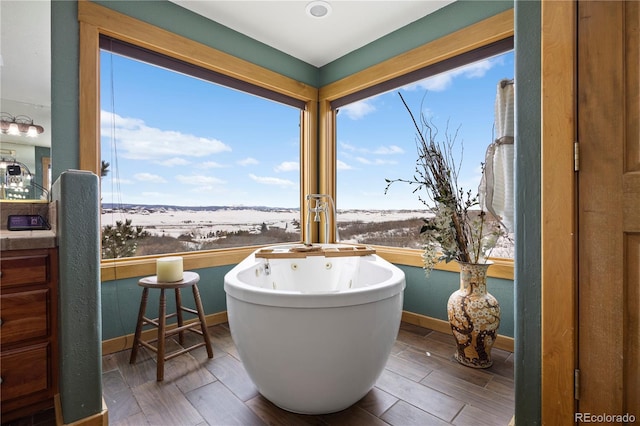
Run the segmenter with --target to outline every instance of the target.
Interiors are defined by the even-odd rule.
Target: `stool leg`
[[[148,295],[148,288],[143,288],[139,312],[133,344],[131,353],[130,358],[130,364],[134,364],[136,359],[143,325],[143,318],[145,314]]]
[[[176,309],[176,313],[177,317],[178,327],[182,327],[183,325],[182,305],[180,288],[176,288],[175,291]],[[179,331],[179,341],[180,345],[184,345],[184,331]]]
[[[159,311],[158,321],[159,325],[158,333],[157,350],[157,381],[163,381],[164,370],[165,352],[165,339],[166,317],[166,303],[165,290],[163,287],[160,294]]]
[[[205,345],[207,350],[208,358],[213,358],[213,352],[209,335],[207,329],[206,321],[202,304],[197,285],[192,285],[194,299],[200,322],[201,328],[206,345]]]

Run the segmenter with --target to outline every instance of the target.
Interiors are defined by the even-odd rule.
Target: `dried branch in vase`
[[[451,133],[447,122],[444,135],[440,137],[437,127],[421,113],[418,121],[400,93],[398,94],[408,112],[416,131],[416,145],[418,157],[416,161],[415,173],[411,179],[386,179],[385,195],[389,190],[390,186],[397,182],[406,183],[415,187],[413,191],[431,215],[425,219],[420,231],[425,239],[423,258],[425,271],[430,272],[438,261],[443,260],[447,262],[454,260],[466,263],[486,263],[488,257],[500,236],[507,234],[497,218],[493,218],[480,208],[478,192],[461,188],[458,181],[462,158],[456,161],[454,153],[458,131]]]

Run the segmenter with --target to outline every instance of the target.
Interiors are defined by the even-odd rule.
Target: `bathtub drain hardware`
[[[331,262],[327,262],[325,265],[325,269],[330,269],[332,268],[332,264]]]
[[[295,271],[296,269],[297,271],[298,266],[297,264],[293,263],[291,265],[291,269]]]

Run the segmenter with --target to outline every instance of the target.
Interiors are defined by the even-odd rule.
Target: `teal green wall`
[[[319,86],[319,69],[247,36],[203,17],[168,1],[110,1],[100,0],[94,2],[124,14],[165,29],[255,64],[315,87]]]
[[[515,78],[517,90],[515,110],[516,132],[515,156],[516,160],[515,199],[516,247],[515,272],[515,310],[516,314],[515,347],[516,425],[541,425],[541,242],[540,235],[542,218],[541,213],[541,101],[540,97],[541,87],[541,49],[540,45],[541,25],[541,15],[540,2],[518,0],[515,4]]]
[[[51,112],[51,137],[52,181],[54,181],[66,170],[79,168],[79,121],[78,117],[79,83],[79,38],[78,34],[77,1],[51,1],[51,99],[52,103]]]
[[[446,305],[450,294],[459,288],[459,274],[442,271],[433,271],[427,279],[422,268],[401,266],[407,280],[407,286],[405,290],[404,309],[408,311],[447,321]],[[142,288],[137,285],[138,278],[124,279],[102,283],[102,310],[103,340],[134,333]],[[225,293],[223,287],[224,276],[234,265],[223,266],[223,267],[195,270],[201,277],[199,288],[205,313],[210,314],[226,311]],[[487,286],[489,292],[497,298],[501,306],[501,322],[499,333],[513,338],[514,325],[513,300],[513,281],[501,279],[489,278]],[[148,317],[157,317],[158,301],[158,294],[152,290],[149,298]],[[190,292],[185,290],[183,298],[186,305],[193,307],[193,300]],[[167,294],[169,312],[176,308],[172,294]]]
[[[509,0],[479,1],[464,0],[455,2],[439,10],[373,42],[320,68],[320,87],[328,84],[434,40],[504,11],[513,8],[513,1]]]
[[[448,299],[451,294],[460,288],[459,274],[445,271],[432,271],[427,279],[422,268],[405,266],[399,266],[405,273],[407,284],[404,295],[404,310],[447,321],[447,312],[446,308]],[[501,320],[498,334],[514,337],[514,324],[513,281],[504,279],[488,278],[487,283],[487,291],[496,297],[500,305],[501,311]]]
[[[137,284],[138,278],[120,280],[105,282],[101,285],[102,299],[102,338],[105,340],[134,333],[137,319],[142,290]],[[235,265],[229,265],[215,268],[201,269],[192,270],[200,275],[198,288],[206,315],[226,311],[226,295],[223,288],[224,275]],[[159,290],[150,289],[146,317],[157,317],[159,297]],[[181,292],[183,305],[195,309],[192,293],[188,288]],[[168,312],[175,312],[175,300],[173,292],[167,292],[167,306]]]
[[[58,251],[59,255],[58,312],[58,348],[59,390],[64,424],[69,424],[97,413],[102,410],[102,373],[101,317],[95,314],[101,311],[100,266],[100,216],[99,179],[95,174],[85,171],[66,171],[55,181],[52,190],[53,200],[57,202]]]

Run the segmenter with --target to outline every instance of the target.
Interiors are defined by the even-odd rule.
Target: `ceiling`
[[[329,0],[330,13],[322,18],[313,18],[304,11],[311,0],[274,1],[270,0],[236,0],[232,1],[212,0],[170,0],[174,3],[317,67],[322,66],[385,35],[390,33],[445,6],[455,0]],[[27,142],[50,147],[51,58],[50,0],[0,0],[0,109],[13,115],[29,115],[36,123],[45,126],[45,133]],[[2,135],[2,140],[7,141],[7,135]]]
[[[315,18],[306,13],[306,6],[312,1],[304,0],[274,1],[270,0],[252,1],[243,0],[235,1],[172,0],[170,1],[310,64],[319,67],[336,59],[429,14],[453,2],[455,0],[376,0],[372,1],[356,0],[327,0],[331,11],[325,17]]]

